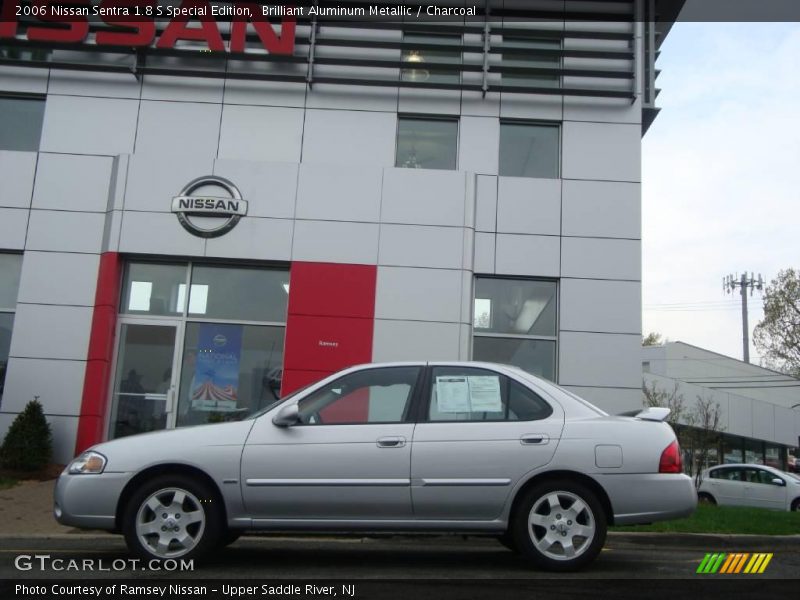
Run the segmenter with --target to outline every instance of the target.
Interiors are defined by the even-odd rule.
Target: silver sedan
[[[567,571],[585,566],[597,556],[603,546],[608,525],[645,523],[688,516],[695,509],[696,495],[691,479],[682,473],[681,455],[673,430],[663,421],[669,410],[653,408],[613,417],[564,389],[513,367],[484,363],[419,363],[367,364],[342,371],[289,396],[242,421],[185,428],[133,436],[101,443],[75,459],[60,476],[55,491],[55,517],[61,524],[123,533],[131,553],[147,559],[194,558],[235,540],[244,531],[418,532],[491,534],[541,568]]]

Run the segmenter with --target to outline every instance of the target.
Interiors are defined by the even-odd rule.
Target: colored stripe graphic
[[[696,572],[702,574],[737,574],[741,573],[750,574],[759,574],[764,572],[767,566],[773,557],[773,553],[707,553],[699,565]]]

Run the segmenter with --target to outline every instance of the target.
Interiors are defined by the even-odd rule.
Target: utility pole
[[[745,271],[741,276],[729,275],[723,278],[723,291],[733,294],[736,287],[740,288],[742,312],[743,350],[743,359],[745,363],[750,363],[749,352],[749,330],[747,300],[747,291],[749,287],[751,297],[754,289],[762,290],[764,286],[764,281],[760,273],[757,280],[752,272],[748,275]]]

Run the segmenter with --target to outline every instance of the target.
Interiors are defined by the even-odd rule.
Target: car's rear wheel
[[[216,546],[221,538],[222,530],[221,512],[212,490],[204,483],[183,475],[164,475],[147,482],[134,491],[123,514],[123,531],[129,551],[145,560],[188,559],[201,557]]]
[[[707,505],[717,505],[716,501],[713,496],[707,493],[698,493],[698,499],[699,503]]]
[[[518,506],[512,524],[514,540],[521,553],[528,557],[538,566],[551,571],[568,571],[582,568],[594,560],[602,549],[606,535],[607,525],[605,513],[595,493],[580,483],[567,480],[545,481],[527,491]]]
[[[800,511],[800,498],[797,498],[792,502],[791,507],[790,506],[791,510],[796,512]]]

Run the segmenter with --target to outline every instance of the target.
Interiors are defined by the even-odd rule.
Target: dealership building
[[[144,431],[241,418],[287,393],[349,365],[374,361],[475,359],[511,363],[565,386],[611,413],[641,407],[641,137],[657,114],[654,58],[673,18],[652,2],[506,2],[462,20],[338,21],[306,16],[276,18],[270,23],[168,18],[122,26],[92,18],[55,24],[28,17],[0,24],[0,436],[29,401],[38,397],[53,429],[56,459],[62,463],[95,442]]]

